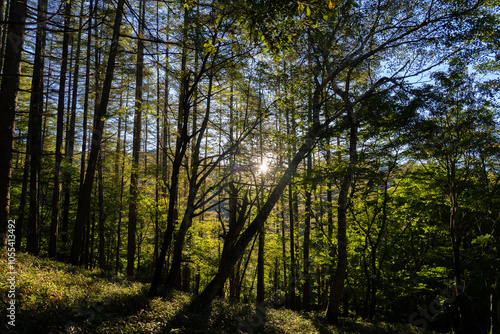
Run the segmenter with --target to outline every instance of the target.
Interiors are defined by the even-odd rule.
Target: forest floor
[[[358,319],[345,318],[337,325],[326,322],[319,312],[298,313],[289,310],[216,300],[208,311],[191,313],[184,309],[190,298],[188,294],[176,293],[167,298],[148,298],[146,284],[110,278],[97,271],[91,271],[21,253],[16,253],[15,266],[15,284],[11,286],[12,269],[7,261],[6,252],[0,253],[0,299],[2,305],[0,311],[0,333],[25,333],[274,333],[385,333],[389,334],[420,333],[417,328],[405,325],[382,323],[371,323]],[[14,317],[8,317],[7,309],[15,301],[15,311],[11,312],[15,317],[15,327],[7,325]]]

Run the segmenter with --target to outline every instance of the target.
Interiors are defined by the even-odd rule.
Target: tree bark
[[[42,147],[41,143],[42,129],[43,107],[43,94],[44,78],[43,80],[46,37],[46,33],[47,1],[39,1],[37,11],[37,31],[33,72],[33,76],[31,88],[32,90],[30,100],[30,111],[27,152],[29,154],[30,168],[29,206],[28,225],[27,251],[33,254],[38,254],[39,205],[39,176],[41,168],[41,163]]]
[[[144,56],[144,47],[141,39],[143,36],[144,8],[145,6],[143,1],[140,1],[140,8],[139,8],[141,20],[138,33],[139,37],[138,42],[136,69],[135,111],[134,116],[133,137],[132,166],[130,186],[129,209],[128,232],[127,257],[127,275],[128,279],[133,279],[134,275],[134,266],[136,246],[137,218],[138,212],[138,205],[137,205],[139,190],[138,191],[139,181],[139,154],[141,145],[142,117],[142,106],[143,94],[142,90],[143,82]]]
[[[23,41],[27,8],[27,0],[11,0],[7,34],[7,42],[5,52],[5,60],[2,75],[2,80],[0,90],[0,132],[0,172],[0,248],[5,248],[7,241],[7,230],[10,208],[10,199],[11,167],[13,152],[13,140],[15,133],[15,117],[18,99],[21,69],[21,61],[23,50]]]
[[[57,127],[56,140],[55,157],[54,178],[52,202],[52,209],[49,242],[49,258],[55,258],[57,253],[57,245],[59,222],[59,209],[61,205],[61,174],[62,150],[64,119],[64,112],[65,94],[69,41],[69,34],[71,9],[72,1],[65,2],[64,17],[64,30],[62,50],[62,60],[60,74],[58,102],[57,115]]]
[[[104,195],[103,168],[103,163],[102,152],[99,156],[97,168],[98,170],[98,196],[99,216],[98,227],[99,231],[98,248],[98,258],[99,268],[103,270],[107,270],[106,266],[105,247],[105,220],[104,199]]]
[[[310,155],[308,155],[307,160],[305,184],[306,197],[305,206],[305,216],[304,223],[305,221],[304,231],[303,254],[304,266],[303,270],[304,276],[304,283],[302,289],[303,290],[302,309],[308,311],[310,310],[310,299],[311,285],[310,262],[309,258],[310,248],[310,242],[311,222],[312,210],[311,206],[312,198],[311,194],[312,192],[311,185],[309,184],[310,180],[310,175],[312,167],[312,160]]]
[[[179,272],[182,258],[182,252],[186,234],[192,223],[193,216],[196,209],[195,202],[199,190],[200,184],[199,179],[200,153],[202,141],[208,126],[211,110],[212,80],[214,76],[210,75],[209,79],[207,97],[207,103],[205,115],[202,123],[199,129],[193,129],[194,134],[196,130],[199,132],[193,149],[191,163],[191,173],[189,185],[189,191],[186,210],[181,224],[178,231],[176,241],[174,246],[174,250],[171,267],[168,275],[166,285],[173,286]]]
[[[74,147],[75,141],[76,109],[77,108],[78,84],[80,62],[81,40],[83,25],[83,18],[84,2],[82,1],[80,10],[79,29],[76,42],[77,44],[74,71],[74,78],[73,82],[70,120],[68,125],[67,136],[65,146],[66,159],[67,165],[71,167],[73,162]],[[64,195],[62,221],[61,231],[62,255],[66,259],[68,255],[68,251],[69,215],[71,203],[71,191],[72,177],[71,169],[64,171],[63,187]]]
[[[188,124],[190,104],[189,103],[189,74],[187,71],[187,49],[186,45],[187,41],[188,17],[187,9],[184,10],[183,47],[181,61],[181,77],[179,103],[179,110],[177,123],[177,133],[174,158],[170,180],[169,205],[167,215],[167,227],[164,234],[161,248],[157,264],[156,264],[149,292],[150,295],[155,295],[160,284],[163,268],[167,252],[170,247],[172,242],[172,238],[178,213],[177,214],[178,191],[180,168],[186,152],[189,139],[188,133]]]
[[[124,121],[123,149],[123,154],[121,162],[120,192],[119,198],[120,202],[118,215],[117,230],[116,250],[116,254],[115,273],[117,273],[120,269],[121,263],[120,259],[121,237],[121,230],[123,211],[123,204],[124,182],[125,161],[126,153],[126,148],[127,126],[127,117],[125,114]],[[120,153],[120,134],[117,141],[117,148],[116,152],[118,156]]]
[[[340,304],[342,300],[342,296],[347,266],[347,215],[348,195],[351,182],[355,172],[355,168],[358,159],[357,152],[357,136],[358,126],[356,116],[351,108],[348,113],[350,124],[350,136],[349,153],[350,159],[348,167],[342,181],[338,199],[338,224],[337,241],[338,245],[337,256],[337,266],[331,286],[329,302],[326,314],[326,318],[331,321],[337,322],[340,314]]]
[[[97,110],[96,125],[93,134],[88,164],[83,185],[81,189],[78,203],[77,216],[75,223],[72,248],[71,252],[70,261],[73,265],[79,265],[85,226],[90,208],[91,195],[98,154],[100,149],[104,127],[104,120],[107,114],[107,108],[111,91],[115,65],[116,57],[118,50],[119,37],[123,11],[124,0],[118,0],[112,40],[110,50],[105,79],[103,86],[101,101]]]
[[[0,72],[3,68],[4,55],[6,44],[7,31],[8,25],[5,24],[0,27]],[[7,21],[7,20],[6,16],[4,19],[4,14],[7,14],[9,11],[9,6],[10,2],[11,1],[7,2],[7,6],[5,6],[5,0],[0,0],[0,20],[4,22]]]

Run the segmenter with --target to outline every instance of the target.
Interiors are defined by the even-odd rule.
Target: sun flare
[[[259,172],[264,174],[265,173],[269,170],[269,166],[265,163],[267,162],[263,162],[259,167]]]

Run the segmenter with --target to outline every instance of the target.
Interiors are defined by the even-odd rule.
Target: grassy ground
[[[0,333],[7,333],[12,329],[19,333],[321,333],[385,333],[389,334],[418,333],[416,329],[405,326],[380,323],[375,324],[353,319],[342,319],[338,326],[325,322],[320,313],[299,313],[288,310],[236,303],[219,300],[215,301],[212,306],[203,312],[191,313],[183,308],[189,301],[189,295],[177,293],[167,298],[148,298],[145,284],[107,278],[97,271],[89,271],[52,261],[17,252],[16,258],[15,311],[15,328],[8,325],[8,314],[10,285],[8,280],[11,276],[5,253],[0,253],[0,299],[1,303],[0,316]]]

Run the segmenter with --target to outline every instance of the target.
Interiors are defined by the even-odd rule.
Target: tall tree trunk
[[[167,285],[173,286],[180,270],[183,248],[186,234],[192,223],[193,216],[196,209],[195,205],[195,201],[201,184],[199,180],[200,154],[202,142],[209,123],[211,109],[212,81],[213,77],[210,73],[208,85],[207,103],[205,115],[200,128],[195,130],[199,132],[193,149],[191,161],[191,175],[189,185],[189,193],[185,213],[178,232],[174,247],[174,250],[171,267],[167,277]]]
[[[297,275],[295,255],[295,219],[296,219],[294,207],[294,199],[296,199],[296,195],[293,189],[293,185],[290,184],[288,187],[288,199],[289,221],[290,245],[290,270],[289,293],[289,306],[292,310],[296,308],[296,302],[297,298],[296,294],[297,280]],[[296,128],[295,130],[294,110],[292,105],[292,110],[291,115],[286,109],[286,118],[287,138],[292,138],[295,134]],[[296,152],[295,141],[293,141],[292,148],[292,152]],[[289,163],[292,159],[292,153],[290,153]]]
[[[30,119],[29,121],[27,153],[29,153],[30,169],[30,201],[28,219],[28,228],[27,251],[33,254],[38,254],[38,248],[39,210],[39,178],[41,167],[42,143],[41,145],[43,109],[44,103],[43,95],[44,77],[43,79],[46,38],[47,1],[39,1],[37,11],[37,31],[32,83],[31,87],[32,91],[30,101]]]
[[[326,314],[327,319],[337,322],[340,314],[340,304],[342,300],[342,296],[347,267],[347,217],[348,195],[352,179],[354,175],[358,157],[357,153],[358,123],[353,110],[349,108],[348,112],[350,127],[349,156],[350,158],[348,167],[342,181],[340,191],[338,197],[338,224],[337,241],[338,245],[337,258],[337,266],[331,286],[328,306]]]
[[[0,26],[0,73],[3,69],[4,54],[6,45],[7,32],[8,24],[4,24]],[[8,2],[6,7],[5,4],[6,0],[0,0],[0,20],[3,22],[7,21],[7,20],[6,16],[9,11],[9,7],[10,1]]]
[[[10,208],[10,199],[11,167],[13,152],[13,140],[15,133],[15,119],[19,90],[21,70],[21,61],[23,50],[23,41],[27,8],[27,0],[11,0],[9,17],[8,21],[7,40],[5,52],[5,59],[0,90],[0,132],[0,172],[0,248],[5,248],[7,241],[7,230]]]
[[[83,20],[84,2],[82,1],[80,10],[79,29],[76,41],[77,45],[75,57],[74,76],[72,94],[70,121],[68,127],[65,149],[67,165],[71,167],[73,162],[73,158],[75,139],[75,131],[78,85],[80,58],[81,40],[83,25]],[[69,220],[69,214],[71,202],[71,189],[72,179],[71,170],[65,170],[63,183],[64,181],[64,195],[62,221],[61,232],[61,241],[63,250],[63,254],[65,258],[68,256],[68,246]]]
[[[285,307],[289,301],[288,283],[287,268],[287,261],[286,256],[287,258],[286,245],[286,237],[285,230],[286,232],[285,223],[285,210],[284,195],[282,195],[281,198],[281,223],[282,253],[283,275],[283,289],[285,292]]]
[[[103,170],[103,165],[102,150],[99,156],[97,167],[98,171],[98,195],[99,217],[98,225],[99,227],[98,256],[99,268],[103,270],[107,270],[106,266],[105,247],[105,222],[104,199],[104,193]]]
[[[309,260],[310,252],[310,242],[311,222],[312,210],[311,206],[312,198],[312,191],[310,181],[310,175],[312,167],[312,162],[311,155],[308,155],[306,165],[305,192],[306,192],[304,228],[303,254],[304,266],[303,270],[304,276],[304,281],[302,291],[303,295],[302,304],[302,309],[306,310],[306,311],[310,310],[310,295],[311,289],[310,258]]]
[[[119,37],[123,11],[124,0],[118,0],[111,44],[105,79],[102,90],[102,95],[97,112],[96,125],[93,134],[88,164],[83,185],[81,189],[78,204],[77,214],[74,231],[70,262],[75,265],[79,265],[80,261],[85,225],[88,216],[87,215],[90,209],[90,203],[93,183],[96,167],[97,159],[101,144],[104,127],[104,122],[107,112],[107,108],[111,91],[116,58],[118,50]]]
[[[124,178],[126,150],[127,125],[127,116],[125,113],[124,122],[123,149],[123,154],[121,162],[121,169],[120,192],[120,201],[118,217],[117,230],[116,253],[115,274],[120,270],[121,263],[120,258],[121,236],[121,228],[123,212],[123,204],[124,182]],[[118,136],[117,145],[117,155],[121,154],[120,153],[120,136]]]
[[[168,115],[170,106],[169,91],[170,91],[169,78],[169,72],[170,68],[169,63],[170,60],[169,47],[167,43],[166,48],[165,57],[166,61],[165,76],[165,88],[164,98],[165,100],[163,108],[162,131],[162,178],[163,184],[162,191],[164,196],[167,197],[166,195],[168,191],[169,177],[168,169],[169,164],[169,160],[168,153],[170,146],[170,132]],[[170,26],[170,9],[167,9],[167,26]],[[166,40],[170,39],[169,38],[169,30],[167,30]]]
[[[143,94],[142,90],[143,82],[144,55],[142,37],[143,39],[143,24],[145,17],[144,2],[140,0],[140,19],[138,35],[138,46],[136,68],[135,112],[134,116],[133,137],[132,166],[130,186],[128,233],[127,256],[127,275],[128,279],[133,279],[134,275],[134,268],[136,245],[137,217],[138,211],[138,207],[137,203],[138,199],[139,171],[139,154],[141,146],[141,134],[142,128],[141,124],[142,118],[142,104]]]
[[[62,59],[60,75],[58,101],[57,116],[57,126],[56,141],[55,156],[54,179],[52,203],[52,211],[50,228],[49,249],[49,258],[55,258],[57,253],[57,244],[59,221],[59,210],[61,203],[61,174],[62,150],[64,119],[64,112],[65,94],[69,41],[69,31],[71,19],[71,10],[72,0],[65,2],[64,17],[64,30],[62,50]]]
[[[497,280],[491,288],[490,303],[491,323],[490,334],[500,334],[500,291]]]
[[[265,285],[264,278],[265,271],[264,264],[265,260],[264,257],[265,235],[265,225],[264,223],[259,232],[258,243],[258,250],[257,273],[257,289],[256,302],[259,304],[264,302],[265,298]]]
[[[89,104],[90,82],[90,64],[92,44],[92,25],[93,1],[89,1],[89,11],[90,15],[88,20],[89,27],[87,33],[87,45],[86,60],[85,83],[85,90],[84,97],[82,131],[82,152],[80,168],[80,189],[83,187],[85,171],[86,161],[87,137],[87,128],[88,114]]]
[[[327,185],[327,189],[326,193],[327,197],[327,238],[329,242],[328,249],[330,258],[333,259],[335,258],[336,249],[333,240],[333,211],[334,207],[333,198],[333,185],[330,180]],[[329,278],[327,282],[324,295],[324,299],[322,301],[322,305],[326,305],[327,301],[329,288],[333,281],[334,272],[334,268],[333,263],[327,266],[328,276]],[[331,150],[328,148],[326,160],[328,165],[332,163],[331,158]]]
[[[311,154],[309,154],[306,159],[306,175],[304,181],[305,201],[304,224],[303,254],[304,267],[303,272],[304,282],[302,288],[302,309],[308,311],[310,310],[311,302],[311,285],[310,262],[309,255],[310,257],[310,243],[312,207],[311,208],[313,184],[311,184],[312,158]],[[313,85],[310,85],[308,91],[308,122],[312,122],[312,101],[313,97],[312,90]],[[311,78],[311,84],[313,81]]]
[[[152,267],[153,272],[154,268],[157,261],[159,249],[159,236],[160,232],[159,228],[160,204],[160,186],[161,182],[159,173],[160,167],[161,141],[160,122],[160,105],[158,102],[156,105],[156,150],[155,159],[156,163],[155,174],[155,202],[154,235],[154,245]],[[156,66],[156,95],[159,99],[160,95],[160,75],[159,66]],[[156,26],[158,32],[160,25],[159,22],[159,1],[156,4]],[[158,43],[156,45],[157,62],[160,63],[160,55]]]
[[[460,228],[460,223],[458,213],[459,208],[458,197],[458,193],[456,187],[456,166],[452,163],[449,173],[450,194],[449,195],[451,203],[450,208],[449,228],[453,254],[453,271],[455,284],[454,288],[456,296],[457,296],[455,304],[453,307],[453,316],[452,327],[453,331],[459,334],[467,333],[468,332],[466,328],[467,322],[465,318],[466,315],[464,311],[465,305],[464,295],[461,292],[460,288],[462,285],[462,264],[460,250],[462,239]]]
[[[265,262],[264,255],[265,249],[265,224],[263,224],[260,229],[259,233],[258,244],[257,276],[257,287],[256,302],[259,304],[264,302],[265,298],[265,281],[264,283],[265,275]],[[264,162],[263,157],[263,149],[262,126],[262,120],[259,124],[259,143],[260,159],[260,163],[262,166]],[[261,171],[261,192],[265,191],[264,190],[264,171]],[[259,85],[259,95],[258,112],[261,113],[261,94],[260,83]],[[260,206],[261,201],[260,197],[258,200],[259,206]],[[262,196],[259,192],[257,196],[261,197]]]
[[[163,268],[167,252],[171,245],[173,233],[175,228],[175,223],[178,215],[177,211],[178,193],[179,177],[181,165],[185,155],[189,139],[187,132],[188,130],[189,109],[190,109],[188,92],[189,88],[189,74],[187,71],[187,46],[188,12],[185,8],[184,13],[183,42],[183,47],[181,61],[181,76],[179,103],[179,109],[177,125],[177,131],[174,158],[170,180],[169,204],[167,214],[167,227],[164,234],[158,261],[155,267],[149,292],[151,295],[155,295],[160,284]]]
[[[28,142],[27,146],[26,151],[27,152],[24,164],[23,173],[22,186],[21,195],[18,214],[18,220],[16,223],[16,242],[15,247],[16,251],[20,251],[22,242],[23,234],[24,223],[26,203],[27,196],[28,190],[29,174],[30,166],[30,156],[29,152],[31,151],[29,142],[30,138],[29,133],[27,138]]]

